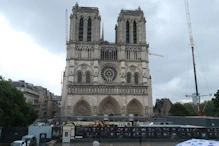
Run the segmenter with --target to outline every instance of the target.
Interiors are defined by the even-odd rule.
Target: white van
[[[25,141],[21,140],[17,140],[13,142],[12,141],[11,146],[27,146]]]
[[[25,135],[27,136],[23,136],[22,139],[23,141],[27,141],[27,146],[36,146],[36,137],[33,135]]]

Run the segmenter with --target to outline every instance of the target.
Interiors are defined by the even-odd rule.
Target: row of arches
[[[108,114],[109,115],[121,115],[122,113],[127,115],[132,114],[139,115],[143,115],[143,107],[141,103],[136,99],[132,99],[127,105],[125,109],[122,109],[120,105],[116,99],[110,96],[108,97],[107,97],[101,101],[97,108],[97,111],[96,111],[98,115]],[[92,115],[92,110],[91,106],[86,100],[82,99],[83,100],[78,101],[75,105],[73,109],[73,114],[76,115],[80,115],[87,116]]]
[[[125,55],[127,60],[141,60],[141,49],[134,48],[136,49],[130,48],[126,48],[125,51]]]
[[[126,25],[126,43],[130,43],[130,23],[132,23],[127,20]],[[137,25],[135,20],[133,23],[133,43],[137,43]]]
[[[101,60],[117,60],[117,55],[118,53],[117,48],[101,48],[101,53],[100,57],[101,55]]]
[[[76,50],[76,52],[78,59],[91,59],[93,55],[94,49],[90,47],[91,48],[87,47],[83,48],[84,47],[78,47],[77,45]]]
[[[86,40],[83,40],[84,30],[84,20],[81,16],[79,23],[79,41],[84,41]],[[87,41],[91,41],[92,29],[92,23],[91,18],[88,19],[87,28]]]

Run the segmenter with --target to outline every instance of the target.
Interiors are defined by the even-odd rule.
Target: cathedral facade
[[[127,116],[131,114],[138,116],[151,116],[153,112],[152,97],[152,90],[151,77],[149,71],[148,50],[149,46],[146,41],[146,22],[143,11],[139,8],[136,10],[121,10],[115,26],[115,43],[110,43],[104,40],[103,33],[101,38],[101,17],[98,8],[94,7],[81,7],[76,3],[72,10],[70,17],[70,30],[69,39],[66,44],[66,48],[67,54],[65,71],[63,75],[62,104],[61,114],[80,116],[113,115]]]

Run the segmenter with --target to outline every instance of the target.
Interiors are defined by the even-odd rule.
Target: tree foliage
[[[37,116],[37,114],[34,110],[34,106],[29,103],[26,103],[24,98],[23,93],[18,90],[9,82],[4,80],[4,79],[1,75],[0,77],[0,127],[24,127],[32,123],[36,120]]]
[[[209,100],[207,101],[205,101],[200,104],[200,106],[201,114],[207,116],[215,116],[214,106],[213,101]],[[185,108],[186,108],[189,113],[188,116],[198,116],[197,109],[197,105],[195,105],[191,102],[187,103],[185,103],[183,104]]]
[[[215,98],[212,99],[214,107],[214,110],[216,114],[216,116],[219,116],[219,90],[214,94]]]
[[[173,104],[171,110],[170,111],[173,117],[174,116],[188,116],[189,112],[187,110],[184,106],[184,105],[178,102],[177,102]]]

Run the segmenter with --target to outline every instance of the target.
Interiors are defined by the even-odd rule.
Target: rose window
[[[107,66],[103,68],[101,72],[101,75],[104,80],[108,82],[113,82],[111,81],[115,80],[116,76],[117,76],[117,72],[115,68],[110,66]]]

